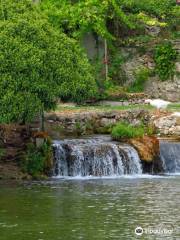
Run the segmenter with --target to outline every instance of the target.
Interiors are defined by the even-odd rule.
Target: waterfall
[[[83,139],[69,139],[58,141],[54,141],[53,145],[54,153],[54,176],[92,176],[119,176],[125,174],[141,174],[142,172],[140,161],[139,157],[136,151],[132,146],[112,141],[109,137],[103,136],[98,136],[100,137],[95,137]]]
[[[160,141],[160,151],[161,161],[163,162],[163,166],[166,173],[180,173],[180,142],[164,141]]]

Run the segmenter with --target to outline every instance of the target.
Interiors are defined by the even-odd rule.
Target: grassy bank
[[[75,106],[70,106],[61,104],[59,105],[58,105],[55,111],[61,112],[66,111],[70,111],[68,112],[74,111],[72,112],[77,111],[77,112],[86,111],[108,111],[117,110],[121,111],[126,110],[141,109],[148,110],[152,111],[156,109],[150,105],[140,104],[124,106],[117,106],[99,105],[82,105],[84,106],[79,105]],[[176,111],[180,111],[180,103],[172,103],[174,104],[170,104],[167,108],[168,111],[172,112]]]
[[[81,105],[74,106],[58,105],[56,109],[56,111],[67,111],[65,110],[72,111],[108,111],[117,110],[121,111],[126,110],[139,109],[152,110],[155,108],[149,105],[145,105],[139,104],[141,105],[135,105],[121,106],[117,106],[99,105],[85,105],[81,106]]]

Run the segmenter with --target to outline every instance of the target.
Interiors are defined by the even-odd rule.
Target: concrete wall
[[[104,41],[101,37],[97,36],[90,32],[91,33],[86,33],[84,37],[83,36],[82,45],[85,49],[90,60],[92,60],[98,57],[99,59],[103,59],[104,57]]]

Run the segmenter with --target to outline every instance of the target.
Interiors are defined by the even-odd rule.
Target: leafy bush
[[[126,26],[132,28],[134,25],[129,19],[128,15],[123,12],[117,0],[112,0],[106,1],[96,0],[90,0],[86,1],[82,0],[77,1],[55,0],[44,0],[41,5],[43,10],[45,11],[53,25],[59,28],[60,27],[70,36],[74,38],[79,39],[83,36],[84,33],[92,31],[96,33],[104,38],[113,40],[114,38],[110,32],[107,27],[107,20],[117,19]]]
[[[128,95],[123,87],[117,86],[113,86],[109,88],[104,91],[103,99],[108,100],[112,100],[112,101],[114,100],[115,101],[128,99]]]
[[[119,122],[121,123],[119,123],[114,127],[113,127],[111,135],[112,135],[113,139],[117,140],[119,139],[128,138],[141,137],[145,134],[145,130],[143,125],[138,126],[134,127],[131,125],[127,123]]]
[[[28,144],[27,147],[26,154],[23,159],[20,163],[21,166],[23,171],[33,176],[34,177],[36,177],[42,174],[47,174],[50,169],[52,166],[52,149],[51,142],[50,140],[46,140],[40,147],[36,147],[36,145],[32,143]]]
[[[142,92],[144,89],[145,82],[148,80],[149,74],[150,74],[149,69],[148,69],[144,67],[142,67],[142,68],[136,71],[135,74],[135,81],[133,83],[128,89],[129,92]]]
[[[123,7],[123,9],[130,10],[134,13],[145,12],[145,13],[159,17],[165,17],[169,15],[173,10],[173,9],[176,5],[176,2],[171,0],[163,0],[159,1],[155,0],[117,0]]]
[[[111,47],[110,52],[110,57],[109,55],[110,60],[109,61],[109,77],[112,79],[115,84],[119,84],[120,85],[124,84],[125,80],[126,80],[126,76],[124,71],[122,67],[122,65],[126,60],[126,59],[122,54],[121,52],[117,51],[117,48],[115,47]]]
[[[77,102],[81,102],[92,97],[96,94],[96,83],[92,73],[91,67],[85,54],[76,41],[67,37],[65,34],[54,28],[49,24],[47,19],[36,8],[31,1],[23,0],[19,7],[14,9],[14,0],[4,0],[3,3],[7,2],[7,6],[3,4],[3,12],[6,13],[6,17],[0,21],[0,104],[0,122],[4,123],[17,122],[30,122],[36,114],[42,109],[47,110],[54,108],[58,97],[67,100],[72,100]],[[16,0],[17,4],[20,2]]]
[[[156,66],[155,68],[156,72],[159,76],[162,81],[166,80],[171,77],[173,77],[175,70],[175,61],[177,57],[177,53],[170,42],[165,42],[156,46],[155,52],[154,55],[154,59]]]
[[[67,34],[76,38],[80,38],[85,32],[94,32],[106,39],[114,39],[114,36],[107,26],[107,22],[114,23],[116,28],[117,25],[123,26],[127,29],[132,29],[137,28],[147,22],[147,19],[152,21],[161,25],[162,20],[166,21],[168,17],[171,18],[175,17],[174,10],[176,6],[175,0],[163,0],[159,1],[155,0],[108,0],[102,2],[101,0],[80,0],[76,1],[58,0],[43,0],[41,6],[48,16],[50,20],[55,26],[60,27],[64,30]],[[142,17],[140,22],[139,15]],[[157,17],[156,21],[153,17]],[[142,18],[143,13],[143,20]]]

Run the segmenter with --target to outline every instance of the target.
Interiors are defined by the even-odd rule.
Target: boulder
[[[130,139],[129,142],[138,152],[141,160],[144,161],[149,162],[153,162],[155,158],[159,155],[159,141],[156,137],[152,136],[145,136],[141,138],[138,138]]]
[[[172,115],[164,116],[154,120],[154,124],[157,129],[161,135],[166,135],[173,136],[179,138],[180,136],[180,116],[175,114],[170,114]]]

